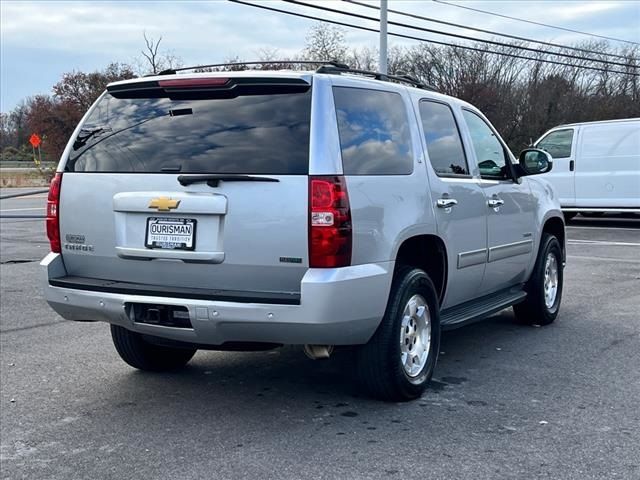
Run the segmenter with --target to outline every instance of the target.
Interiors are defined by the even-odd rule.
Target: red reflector
[[[56,173],[50,184],[46,213],[47,211],[46,226],[47,236],[50,242],[51,251],[55,253],[61,253],[61,245],[59,225],[59,203],[62,178],[62,173]]]
[[[169,87],[192,88],[200,87],[221,86],[227,84],[230,78],[216,77],[210,78],[195,78],[183,79],[161,80],[158,83],[160,87]]]
[[[341,176],[316,176],[310,177],[309,224],[309,262],[311,268],[326,268],[347,266],[351,264],[352,246],[352,232],[350,208],[345,179]]]

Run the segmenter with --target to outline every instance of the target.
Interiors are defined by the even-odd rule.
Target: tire
[[[124,361],[131,366],[139,370],[159,372],[179,369],[185,366],[198,350],[189,348],[173,348],[151,344],[143,339],[142,335],[128,330],[123,327],[115,325],[111,325],[111,333],[113,342],[117,352]]]
[[[388,401],[407,401],[419,397],[424,391],[433,373],[439,352],[440,336],[440,322],[438,298],[432,282],[424,271],[416,268],[402,266],[395,273],[385,314],[378,328],[368,343],[358,348],[356,352],[356,374],[363,389],[372,397]],[[413,315],[404,315],[408,311],[414,310]],[[414,356],[416,351],[422,354]],[[411,301],[415,307],[409,306]]]
[[[563,288],[563,276],[562,251],[560,243],[555,236],[544,233],[542,239],[538,257],[531,277],[525,286],[527,297],[525,301],[514,306],[514,311],[517,319],[521,322],[526,324],[547,325],[552,323],[557,317],[561,301]],[[554,282],[556,287],[553,294],[553,286]],[[555,260],[555,276],[553,272]],[[548,286],[546,290],[544,285]]]

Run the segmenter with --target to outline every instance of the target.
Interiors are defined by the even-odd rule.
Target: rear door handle
[[[569,165],[569,169],[572,173],[574,171],[575,167],[575,162],[574,160],[570,160]]]
[[[442,198],[437,200],[437,207],[440,208],[449,208],[454,206],[458,204],[457,200],[450,198]]]
[[[500,199],[489,199],[487,203],[490,208],[496,208],[501,206],[504,204],[504,200]]]

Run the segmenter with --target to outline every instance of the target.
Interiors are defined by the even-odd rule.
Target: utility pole
[[[380,0],[380,22],[379,55],[379,71],[384,74],[387,74],[387,0]]]

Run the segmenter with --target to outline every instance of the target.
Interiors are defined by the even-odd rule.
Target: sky
[[[153,38],[163,37],[161,47],[180,57],[186,65],[221,62],[235,55],[246,60],[257,59],[260,49],[274,49],[285,58],[303,49],[308,31],[317,22],[220,0],[202,1],[65,1],[28,1],[0,0],[0,111],[7,112],[27,96],[49,93],[63,73],[75,70],[90,71],[101,70],[112,61],[132,63],[144,46],[143,31]],[[640,43],[640,0],[561,1],[497,0],[488,1],[450,0],[454,3],[539,22]],[[565,44],[594,39],[587,36],[511,20],[425,0],[389,0],[389,8],[494,31]],[[375,22],[325,12],[280,1],[248,0],[255,3],[376,28]],[[353,46],[378,46],[377,33],[346,29],[346,41]],[[376,16],[376,11],[336,0],[305,0],[344,11]],[[390,20],[470,35],[479,38],[483,35],[388,14]],[[428,38],[451,41],[446,37],[390,26],[388,30]],[[418,42],[389,37],[389,45],[410,46]],[[369,0],[372,5],[379,5],[377,0]]]

